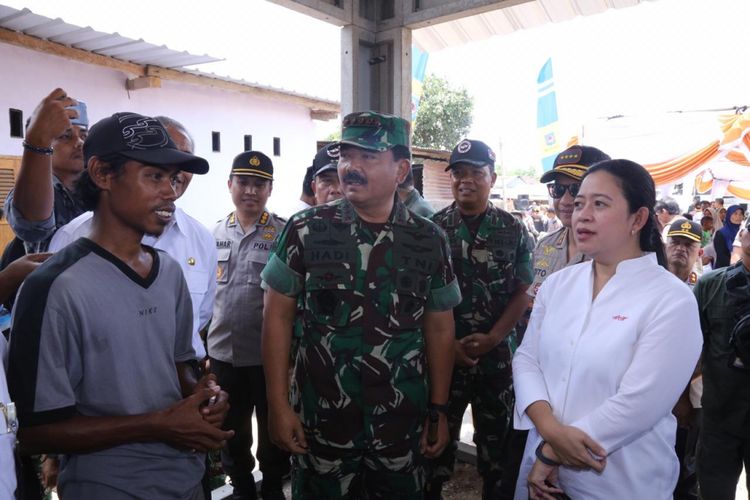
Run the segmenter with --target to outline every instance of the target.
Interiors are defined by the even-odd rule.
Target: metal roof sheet
[[[421,49],[429,52],[441,50],[453,46],[486,39],[495,36],[506,35],[515,31],[532,28],[545,24],[563,22],[581,15],[591,15],[601,13],[611,8],[617,9],[629,7],[651,0],[533,0],[527,2],[467,17],[414,30],[412,39]]]
[[[223,60],[209,55],[197,55],[171,49],[163,45],[154,45],[141,39],[135,40],[116,33],[108,33],[97,31],[90,27],[83,27],[67,23],[59,18],[54,19],[36,14],[26,8],[20,10],[0,4],[0,27],[53,42],[125,61],[143,65],[154,65],[169,68],[178,68]]]

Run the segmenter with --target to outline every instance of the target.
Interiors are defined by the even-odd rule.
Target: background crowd
[[[15,233],[0,262],[0,298],[13,313],[0,390],[6,427],[0,451],[0,497],[32,499],[55,486],[61,498],[210,498],[210,471],[220,465],[231,481],[234,499],[284,498],[283,484],[290,476],[293,499],[364,498],[439,499],[453,471],[464,412],[471,405],[482,498],[731,498],[748,456],[750,328],[750,234],[746,228],[746,206],[696,200],[685,212],[670,197],[657,201],[654,182],[642,166],[581,144],[561,152],[539,181],[547,183],[551,204],[511,213],[489,202],[496,179],[494,151],[481,141],[464,139],[453,148],[447,167],[454,203],[437,211],[415,189],[411,166],[410,123],[398,117],[366,111],[345,116],[340,141],[320,149],[305,172],[298,210],[288,220],[266,209],[274,184],[274,162],[261,151],[239,151],[231,165],[212,165],[227,172],[227,192],[236,208],[209,231],[174,203],[210,166],[195,153],[191,133],[174,118],[120,112],[89,125],[86,107],[58,88],[42,100],[27,124],[21,167],[4,212]],[[253,471],[257,461],[262,477],[258,491]]]

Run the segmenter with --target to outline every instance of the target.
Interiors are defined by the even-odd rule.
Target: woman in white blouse
[[[702,341],[696,302],[689,288],[666,270],[666,259],[654,216],[655,192],[654,182],[643,167],[626,159],[601,162],[588,170],[575,200],[573,227],[579,250],[593,260],[566,268],[549,276],[538,293],[527,332],[512,362],[516,397],[515,424],[518,429],[530,429],[515,499],[537,498],[608,499],[665,500],[672,497],[679,469],[674,450],[676,423],[671,410],[688,383],[700,353]]]

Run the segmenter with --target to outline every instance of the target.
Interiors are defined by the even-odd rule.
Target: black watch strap
[[[560,463],[553,460],[547,457],[543,453],[543,447],[546,443],[543,439],[536,449],[535,454],[537,459],[544,464],[550,466],[556,467],[561,465]]]
[[[449,406],[448,404],[444,404],[428,403],[428,410],[431,411],[436,411],[440,413],[442,413],[446,415],[448,414]]]

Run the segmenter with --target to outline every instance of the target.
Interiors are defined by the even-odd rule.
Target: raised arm
[[[77,111],[67,108],[77,103],[64,90],[58,88],[53,91],[39,104],[32,115],[26,135],[25,143],[30,146],[24,150],[13,193],[13,208],[19,212],[26,221],[33,222],[44,221],[52,215],[54,202],[52,175],[52,154],[45,154],[39,151],[51,148],[53,141],[71,128],[71,118],[77,118]]]

